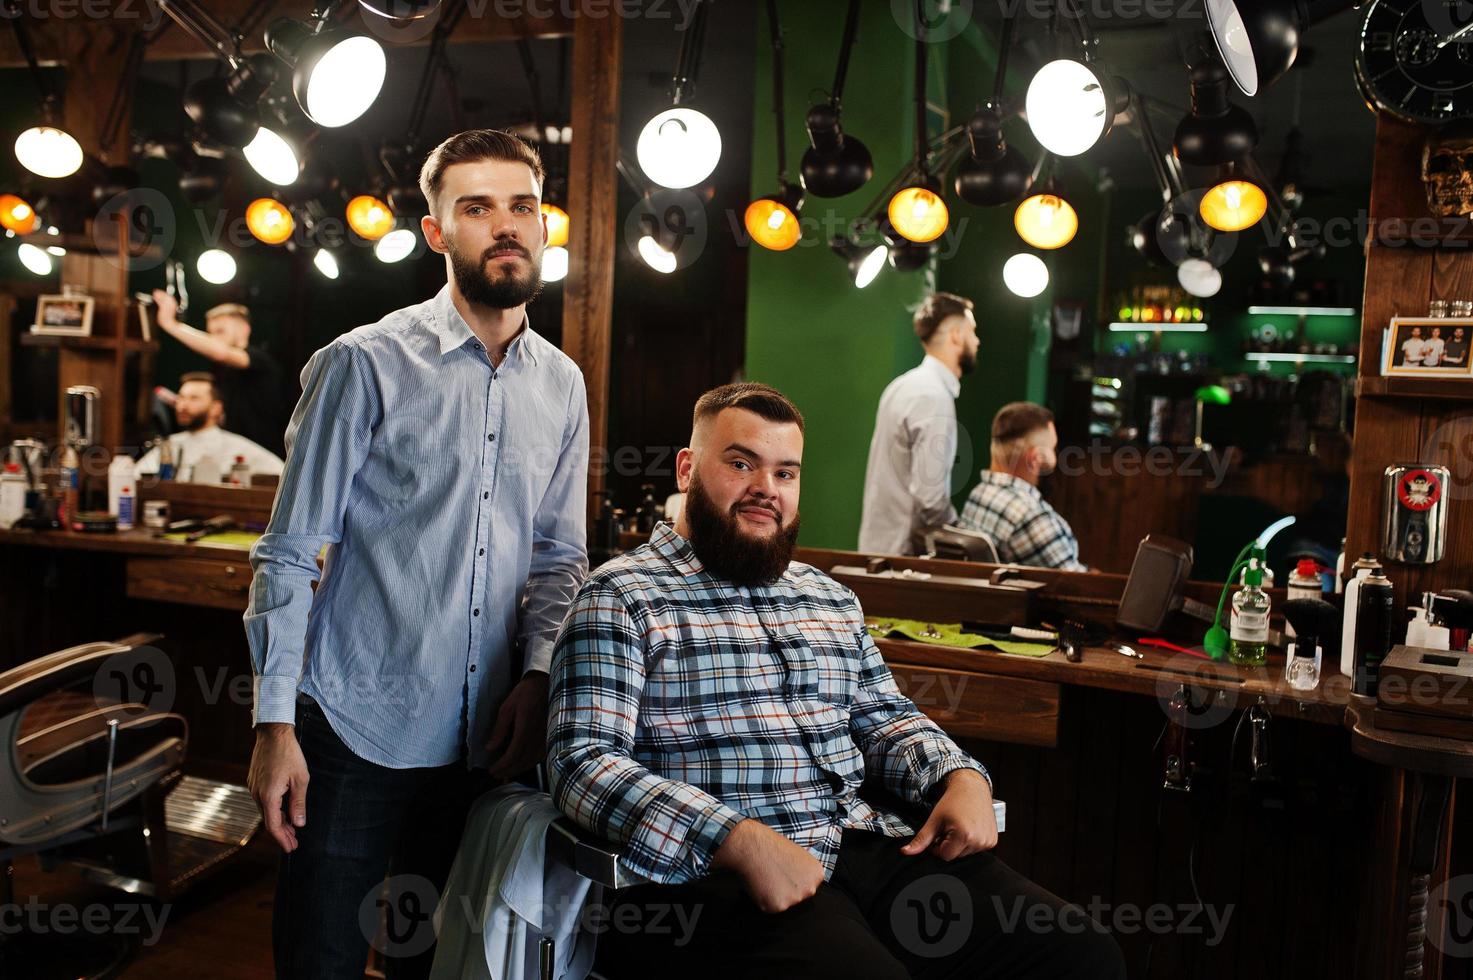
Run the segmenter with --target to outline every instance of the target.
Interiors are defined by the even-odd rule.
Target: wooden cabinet
[[[126,569],[126,594],[131,598],[186,604],[241,611],[246,607],[251,579],[250,565],[244,553],[239,561],[211,559],[179,558],[129,557]]]

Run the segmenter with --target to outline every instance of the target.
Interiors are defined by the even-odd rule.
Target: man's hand
[[[901,848],[901,853],[912,857],[927,850],[946,862],[996,847],[998,834],[990,785],[980,773],[972,769],[958,769],[947,775],[944,794],[933,808],[927,820],[912,840]]]
[[[813,896],[824,879],[824,867],[811,853],[759,821],[750,818],[742,821],[728,835],[713,857],[712,868],[731,868],[742,877],[748,894],[759,909],[770,914],[781,912]]]
[[[545,759],[547,751],[547,736],[546,732],[549,683],[547,673],[532,671],[525,674],[507,696],[498,713],[486,747],[492,760],[488,772],[494,778],[507,779],[533,768]]]
[[[152,291],[152,297],[157,309],[156,319],[160,325],[166,328],[174,325],[177,321],[178,300],[160,288]]]
[[[250,764],[248,787],[261,812],[268,831],[285,853],[290,853],[298,847],[296,829],[306,825],[306,795],[309,776],[305,760],[292,725],[281,723],[264,723],[256,725],[256,741]],[[290,812],[290,822],[283,817],[284,800]]]

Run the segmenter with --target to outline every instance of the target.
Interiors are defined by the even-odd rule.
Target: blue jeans
[[[363,760],[342,743],[315,702],[303,700],[298,706],[296,732],[309,772],[306,827],[297,828],[298,850],[283,856],[277,885],[272,932],[277,977],[295,980],[362,980],[371,941],[384,955],[389,978],[426,977],[434,955],[432,916],[460,841],[470,804],[490,783],[484,771],[469,771],[463,762],[435,768],[393,769]]]

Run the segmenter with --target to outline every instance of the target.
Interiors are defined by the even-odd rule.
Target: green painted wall
[[[794,399],[807,418],[802,544],[819,547],[856,546],[865,468],[878,398],[891,379],[919,362],[923,355],[911,329],[911,312],[926,293],[938,287],[974,298],[982,343],[978,371],[964,380],[957,410],[962,436],[954,482],[959,505],[985,462],[991,414],[1003,403],[1028,396],[1042,401],[1047,343],[1048,292],[1030,302],[1016,298],[1001,285],[1001,264],[1017,247],[1009,208],[983,212],[948,196],[953,224],[941,241],[942,260],[931,269],[902,273],[888,268],[865,290],[854,289],[843,264],[826,243],[866,209],[914,151],[912,87],[915,45],[891,15],[889,3],[864,4],[859,36],[844,93],[844,131],[865,141],[875,159],[875,178],[857,193],[841,199],[810,198],[804,207],[804,241],[784,254],[753,247],[749,266],[746,375],[774,385]],[[807,107],[824,97],[832,81],[845,8],[844,0],[809,0],[781,6],[786,39],[785,80],[789,172],[794,179],[807,142],[802,123]],[[962,122],[990,92],[994,68],[987,55],[995,46],[964,35],[948,43],[929,45],[932,107],[947,107],[951,126]],[[752,192],[770,194],[777,184],[769,48],[758,51]],[[759,13],[759,36],[767,36],[765,16]],[[932,135],[945,123],[934,111]]]

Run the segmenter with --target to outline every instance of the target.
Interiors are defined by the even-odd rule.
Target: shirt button
[[[475,616],[479,616],[479,609],[474,609],[473,611],[473,615]]]
[[[495,437],[495,433],[488,433],[488,441],[494,442]]]
[[[469,667],[469,672],[474,673],[476,670],[476,665],[472,663]]]
[[[484,548],[478,550],[478,555],[480,556],[484,556],[485,552]]]
[[[489,497],[489,492],[483,492],[483,499],[488,499]]]
[[[480,350],[484,349],[482,344],[478,342],[474,344],[475,349]]]

